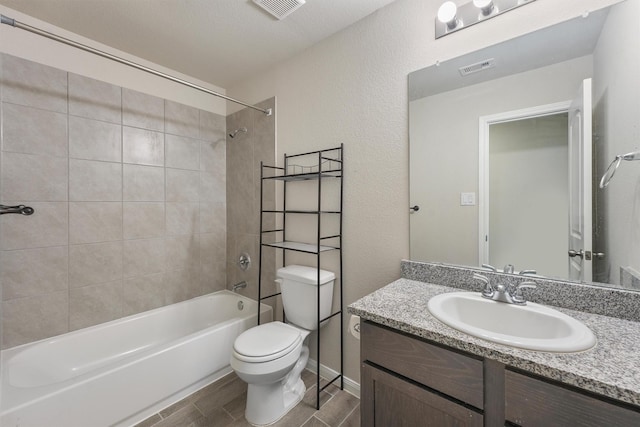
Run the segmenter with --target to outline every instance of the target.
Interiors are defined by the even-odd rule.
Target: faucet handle
[[[524,281],[516,286],[513,292],[512,299],[515,304],[523,305],[527,302],[524,297],[521,293],[521,289],[525,288],[536,289],[537,287],[536,283],[532,281]]]
[[[482,268],[487,269],[493,272],[497,272],[497,270],[494,266],[487,264],[482,263],[481,266]]]
[[[473,278],[483,283],[484,283],[484,287],[482,291],[482,296],[489,298],[493,295],[494,291],[489,279],[485,276],[481,275],[477,273],[473,273]]]

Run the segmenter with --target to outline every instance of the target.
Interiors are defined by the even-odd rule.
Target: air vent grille
[[[490,58],[492,59],[487,59],[476,63],[461,67],[459,69],[461,76],[465,76],[494,67],[495,66],[495,62],[494,58]]]
[[[265,10],[272,15],[281,20],[305,4],[305,0],[253,0],[254,3]]]

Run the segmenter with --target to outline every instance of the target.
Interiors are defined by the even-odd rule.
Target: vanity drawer
[[[566,387],[520,374],[506,369],[505,374],[505,398],[506,420],[524,427],[533,426],[567,426],[596,427],[610,426],[623,427],[640,426],[640,408],[619,405]]]
[[[422,340],[364,321],[361,325],[361,356],[363,361],[367,360],[412,380],[481,409],[483,408],[483,361],[434,345]]]

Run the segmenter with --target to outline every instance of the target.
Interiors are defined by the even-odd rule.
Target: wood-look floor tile
[[[331,398],[327,403],[320,408],[316,415],[316,417],[330,426],[338,426],[351,412],[359,403],[359,399],[343,390],[340,390],[336,395]]]
[[[218,408],[220,408],[238,397],[247,391],[247,384],[238,378],[236,378],[211,393],[205,395],[194,401],[194,404],[201,410],[204,415],[208,417],[211,412]]]
[[[315,417],[311,417],[306,423],[301,426],[303,427],[329,427],[325,423],[319,420],[314,416]]]
[[[240,419],[244,417],[246,406],[246,401],[247,393],[242,394],[223,406],[223,409],[229,413],[233,419]]]
[[[204,418],[195,423],[193,427],[225,427],[234,422],[234,418],[233,418],[222,408],[215,408]]]
[[[150,417],[135,425],[134,427],[149,427],[154,426],[154,425],[162,420],[161,416],[157,414],[155,414]]]
[[[191,404],[180,409],[153,426],[154,427],[192,427],[198,423],[205,421],[205,417],[195,406]]]
[[[340,427],[360,427],[361,425],[360,408],[360,404],[358,404],[354,409],[347,417],[339,426]]]
[[[316,406],[316,401],[317,397],[315,384],[311,387],[308,387],[306,392],[303,398],[303,403],[304,403],[315,408]],[[320,393],[320,407],[327,403],[332,397],[332,395],[323,390]]]
[[[157,414],[140,423],[134,427],[251,427],[244,417],[246,402],[247,385],[233,373],[202,389],[160,412],[164,418]],[[339,389],[339,384],[334,383],[321,392],[321,409],[316,411],[316,374],[306,370],[301,375],[308,389],[302,401],[272,427],[360,427],[360,417],[359,399]],[[328,382],[321,378],[321,388]]]
[[[228,425],[227,427],[253,427],[244,417],[242,418],[237,420]]]

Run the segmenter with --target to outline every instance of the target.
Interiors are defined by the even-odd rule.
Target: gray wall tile
[[[200,225],[200,205],[196,202],[166,202],[166,236],[187,235],[199,233]]]
[[[2,303],[3,347],[8,348],[68,332],[68,290],[58,292],[48,293],[30,297],[13,299]]]
[[[123,315],[129,315],[157,308],[165,305],[164,273],[157,273],[148,275],[131,278],[124,280],[123,301]]]
[[[10,251],[3,251],[1,255],[0,275],[3,288],[2,298],[6,300],[66,290],[68,286],[68,251],[66,245],[57,247],[43,248]]]
[[[210,202],[225,202],[226,198],[226,181],[225,177],[218,174],[213,174],[204,172],[200,172],[200,200]]]
[[[67,73],[61,70],[5,54],[2,63],[3,88],[2,97],[3,101],[67,114]]]
[[[123,162],[127,163],[157,166],[164,166],[164,133],[129,127],[125,126],[123,129]]]
[[[123,197],[124,201],[165,201],[165,169],[160,167],[146,166],[123,164]]]
[[[68,74],[69,87],[69,114],[104,121],[120,124],[122,123],[122,105],[121,88],[117,86],[90,78],[71,73]]]
[[[187,236],[168,237],[165,239],[166,243],[165,257],[164,264],[167,270],[182,270],[194,268],[199,268],[200,258],[200,243],[199,241],[200,235],[196,234]]]
[[[115,163],[85,160],[69,159],[69,197],[71,201],[122,201],[122,164]]]
[[[59,70],[0,54],[0,74],[8,78],[0,93],[2,112],[0,126],[3,131],[0,158],[1,197],[5,204],[27,203],[37,211],[33,216],[5,216],[0,230],[0,301],[4,298],[0,338],[2,349],[179,301],[224,288],[227,284],[226,133],[226,118],[190,107]],[[23,176],[25,169],[32,172],[26,180]]]
[[[28,202],[29,206],[34,208],[35,212],[32,216],[12,215],[7,215],[2,218],[1,237],[2,249],[9,250],[68,245],[68,202]],[[18,202],[4,201],[11,206]]]
[[[69,205],[69,244],[78,244],[122,240],[123,236],[122,229],[122,202],[71,202]]]
[[[123,228],[124,239],[134,239],[158,237],[164,236],[165,232],[165,204],[161,202],[123,202]]]
[[[226,141],[226,117],[211,112],[200,110],[200,128],[199,139],[206,141]]]
[[[165,144],[165,163],[166,167],[193,170],[199,170],[200,166],[200,141],[194,139],[172,135],[166,135]]]
[[[201,142],[201,147],[200,170],[212,173],[218,173],[222,175],[226,175],[226,143],[223,139],[222,141],[212,142],[205,141]]]
[[[74,330],[87,327],[106,322],[122,317],[123,297],[123,280],[71,289],[69,292],[69,329]]]
[[[73,288],[113,281],[123,278],[123,245],[121,241],[115,242],[80,245],[71,245],[69,248],[69,286]]]
[[[164,132],[164,100],[160,98],[129,89],[123,88],[122,91],[123,117],[123,124],[128,126]]]
[[[68,201],[67,189],[68,173],[67,158],[5,152],[2,157],[2,199],[25,201],[31,200],[36,201]]]
[[[62,113],[7,103],[3,103],[4,129],[3,128],[2,150],[8,151],[49,156],[68,157],[67,115]]]
[[[166,202],[179,202],[184,201],[199,202],[200,173],[196,171],[192,171],[173,169],[166,169]]]
[[[115,162],[122,162],[122,129],[120,125],[111,123],[78,117],[69,116],[69,157],[78,159],[97,160]]]
[[[162,272],[166,269],[165,262],[165,239],[146,239],[142,240],[128,240],[124,242],[124,277],[127,278],[142,276]]]
[[[193,107],[167,100],[165,103],[165,132],[169,134],[184,136],[192,138],[198,138],[200,133],[200,117],[199,110]]]

